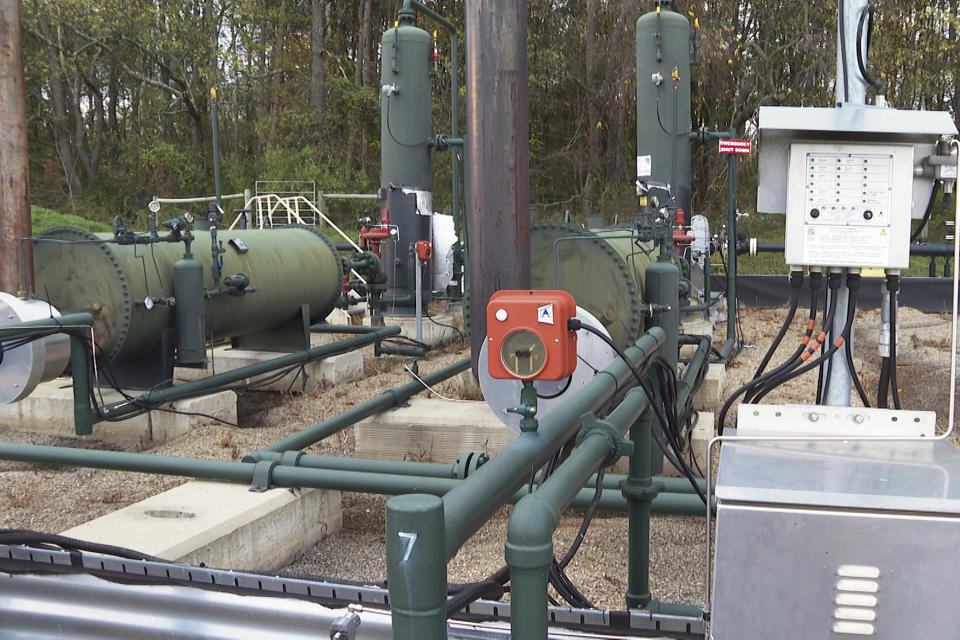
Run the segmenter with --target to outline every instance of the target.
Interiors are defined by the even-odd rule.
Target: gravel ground
[[[282,396],[274,393],[248,392],[241,393],[239,427],[212,423],[201,426],[186,437],[152,449],[151,453],[230,460],[370,399],[385,389],[409,382],[410,376],[401,368],[408,360],[397,357],[373,358],[372,348],[364,349],[365,379],[311,393]],[[183,483],[181,478],[119,472],[58,468],[47,465],[0,462],[0,526],[58,532]],[[385,579],[383,497],[343,493],[344,529],[308,552],[287,571],[378,582]],[[950,317],[903,309],[900,315],[900,386],[905,408],[937,410],[941,426],[946,420]],[[664,601],[698,603],[702,600],[704,520],[696,517],[654,516],[651,526],[651,583],[655,597]],[[597,606],[622,609],[626,574],[626,520],[621,516],[598,513],[580,551],[568,569],[569,576]],[[504,508],[464,546],[448,566],[451,583],[481,580],[504,564],[503,545],[509,508]],[[781,323],[786,310],[741,310],[745,347],[727,373],[726,386],[728,392],[750,378]],[[875,394],[879,361],[875,348],[878,312],[858,314],[856,364],[871,395]],[[770,394],[768,402],[812,402],[817,375],[811,373]],[[16,425],[0,425],[0,440],[102,448],[100,443],[17,432]],[[568,547],[579,526],[583,514],[573,509],[564,516],[553,542],[559,553]],[[310,450],[314,453],[352,455],[354,434],[349,429]],[[420,372],[428,372],[466,356],[461,345],[420,363]],[[460,384],[453,379],[438,386],[439,393],[466,398]],[[777,363],[797,344],[791,337],[772,360]],[[799,333],[804,320],[799,320],[792,336]]]

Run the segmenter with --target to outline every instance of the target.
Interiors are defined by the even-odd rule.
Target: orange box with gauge
[[[571,376],[577,365],[577,334],[568,327],[568,320],[576,316],[576,304],[569,292],[558,290],[501,290],[492,295],[487,306],[487,327],[488,371],[491,377],[499,379],[544,380],[561,380]]]

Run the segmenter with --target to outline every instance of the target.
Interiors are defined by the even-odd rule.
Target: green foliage
[[[34,234],[38,234],[50,228],[61,226],[74,226],[93,232],[108,232],[112,229],[108,224],[86,219],[76,215],[60,213],[56,211],[36,206],[31,206],[32,229]]]
[[[260,179],[313,180],[321,192],[372,192],[379,186],[379,35],[392,26],[401,0],[310,1],[194,0],[185,3],[133,0],[22,0],[32,201],[106,222],[116,215],[142,224],[150,197],[211,195],[214,191],[210,88],[217,88],[223,190],[238,193]],[[528,83],[531,201],[534,219],[559,219],[567,210],[578,223],[591,214],[628,220],[637,208],[633,186],[636,149],[635,21],[655,3],[630,0],[528,0]],[[752,134],[759,105],[829,106],[834,100],[836,0],[689,0],[675,5],[700,25],[700,62],[692,71],[694,126]],[[960,109],[956,78],[960,63],[960,0],[874,0],[877,16],[870,56],[872,73],[887,83],[887,98],[898,108]],[[460,73],[460,133],[466,133],[464,0],[431,0],[430,6],[460,27],[460,60],[450,61],[449,35],[439,28],[440,61],[434,83],[434,132],[450,133],[450,73]],[[727,163],[711,144],[693,147],[693,213],[705,213],[716,230],[724,224],[726,207]],[[757,155],[739,162],[738,205],[744,213],[756,209]],[[450,152],[433,154],[436,209],[450,211]],[[366,201],[329,201],[332,216],[348,225],[376,208]],[[753,214],[744,224],[778,242],[780,231]],[[438,26],[419,16],[417,25],[431,31]],[[935,214],[933,226],[941,234],[942,214]],[[323,106],[313,101],[317,89]]]

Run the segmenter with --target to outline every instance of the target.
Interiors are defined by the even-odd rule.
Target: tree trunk
[[[311,91],[311,103],[318,114],[322,117],[324,111],[325,93],[325,57],[326,35],[325,14],[326,4],[325,0],[311,0],[312,13],[311,32],[311,43],[312,63],[310,87]]]
[[[595,192],[600,161],[600,137],[599,116],[594,87],[597,79],[596,58],[596,37],[598,0],[588,0],[586,4],[585,47],[586,76],[585,81],[587,89],[584,96],[587,103],[587,148],[586,169],[582,194],[583,198],[582,202],[585,215],[589,215],[593,209]]]
[[[52,124],[57,151],[70,195],[81,187],[75,168],[75,156],[67,129],[67,111],[66,84],[60,59],[55,43],[59,41],[59,33],[55,36],[46,16],[40,13],[39,20],[39,27],[45,39],[50,43],[47,47],[47,61],[50,71],[50,88],[54,112]]]

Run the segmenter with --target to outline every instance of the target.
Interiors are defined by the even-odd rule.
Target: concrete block
[[[518,435],[505,426],[485,403],[454,403],[436,399],[412,398],[407,407],[401,407],[367,418],[354,426],[357,457],[453,463],[464,451],[481,451],[490,454],[497,453]]]
[[[726,368],[722,363],[714,363],[708,365],[708,369],[704,379],[699,389],[693,398],[694,407],[698,410],[703,411],[718,411],[721,406],[724,399],[723,392],[725,382]]]
[[[713,323],[705,319],[697,318],[699,319],[688,320],[681,323],[681,333],[688,335],[702,335],[713,336]],[[691,358],[697,349],[697,345],[681,345],[679,353],[680,358]]]
[[[692,432],[691,445],[696,465],[693,465],[695,471],[699,470],[705,473],[707,449],[710,441],[715,435],[714,413],[700,410],[698,420]],[[617,474],[627,474],[629,470],[629,460],[625,457],[619,460],[613,467],[611,472]],[[663,463],[663,471],[662,475],[670,477],[683,477],[664,456]],[[654,441],[653,446],[657,446]]]
[[[170,408],[180,413],[158,411],[151,413],[152,435],[154,442],[163,442],[183,436],[195,428],[205,423],[213,422],[208,416],[212,416],[228,423],[236,424],[237,420],[237,395],[234,391],[225,390],[206,396],[176,401],[170,404]]]
[[[368,317],[368,305],[364,300],[351,305],[346,309],[335,308],[325,319],[328,324],[337,325],[360,325],[364,324],[364,319]]]
[[[340,492],[315,489],[300,490],[276,489],[261,493],[251,492],[246,485],[204,481],[194,481],[65,531],[63,535],[89,541],[126,547],[169,560],[195,564],[204,563],[210,567],[265,571],[278,569],[288,565],[321,540],[339,530],[342,523]]]
[[[421,323],[422,341],[428,343],[438,340],[453,334],[463,327],[463,320],[462,311],[454,309],[448,312],[437,314],[432,314],[432,319],[424,316]],[[416,318],[412,316],[395,316],[384,314],[384,324],[388,326],[399,326],[401,330],[401,335],[416,339]],[[369,318],[364,320],[364,324],[369,324]],[[386,310],[389,311],[389,304]]]
[[[293,391],[297,392],[312,391],[325,383],[338,384],[355,380],[363,376],[363,355],[359,349],[351,352],[330,357],[305,364],[302,369],[295,369],[279,379],[259,387],[260,390],[284,392]],[[237,349],[224,346],[215,348],[207,369],[176,368],[175,373],[176,380],[194,380],[211,375],[228,371],[273,359],[283,354],[265,351]],[[268,373],[260,376],[245,379],[239,382],[248,384],[264,380],[276,374]]]
[[[0,424],[18,430],[74,438],[72,380],[62,378],[39,385],[31,395],[17,403],[0,406]],[[144,448],[170,440],[185,434],[199,424],[209,421],[206,417],[185,415],[163,411],[152,412],[118,422],[101,422],[93,426],[93,435],[85,437],[127,447]],[[237,422],[236,394],[229,390],[165,405],[170,410],[211,415],[230,422]],[[98,393],[98,401],[108,404],[122,400],[122,396],[114,390],[105,389]],[[143,391],[127,391],[133,396]]]

